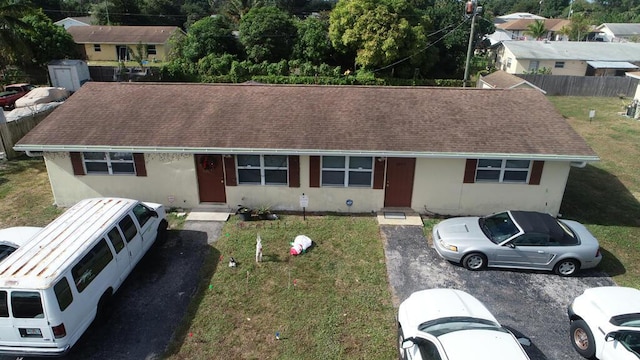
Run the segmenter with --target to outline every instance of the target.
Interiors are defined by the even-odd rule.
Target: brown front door
[[[387,168],[385,190],[385,207],[411,207],[412,189],[413,189],[415,165],[415,158],[387,158]]]
[[[226,198],[222,157],[222,155],[208,155],[195,155],[200,202],[217,202],[226,203]]]

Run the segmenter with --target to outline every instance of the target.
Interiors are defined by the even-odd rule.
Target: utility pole
[[[469,76],[470,60],[472,55],[474,35],[475,31],[475,20],[476,16],[482,12],[482,7],[477,5],[477,0],[468,0],[465,5],[465,14],[467,17],[471,16],[471,29],[469,39],[465,68],[463,83],[463,87],[467,86]]]

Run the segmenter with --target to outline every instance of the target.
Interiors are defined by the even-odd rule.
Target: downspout
[[[44,153],[45,152],[40,152],[27,150],[26,153],[27,156],[32,157],[42,157]]]

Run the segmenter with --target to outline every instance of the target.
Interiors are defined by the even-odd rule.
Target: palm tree
[[[31,53],[31,51],[17,31],[19,29],[30,30],[31,26],[21,20],[23,16],[33,13],[35,10],[30,3],[22,0],[0,0],[0,48],[3,49],[0,53],[0,69],[4,69],[7,65],[12,64],[21,58]]]
[[[541,39],[547,34],[548,30],[547,30],[545,25],[545,21],[540,19],[532,23],[527,26],[527,31],[525,31],[525,33],[530,35],[536,39],[536,40],[540,40]]]

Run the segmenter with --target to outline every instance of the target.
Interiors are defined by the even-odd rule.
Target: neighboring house
[[[146,61],[166,61],[170,50],[170,39],[174,36],[181,36],[185,33],[176,26],[75,26],[67,29],[77,44],[82,45],[87,61],[128,61],[133,59],[132,52],[137,52],[139,45],[143,45],[147,55]]]
[[[599,38],[603,41],[614,42],[640,42],[640,23],[604,23],[596,27],[596,31],[601,35],[595,39]]]
[[[571,20],[559,19],[520,19],[497,24],[496,25],[496,32],[500,31],[510,36],[512,40],[538,40],[528,34],[529,26],[539,20],[543,20],[548,33],[542,38],[550,40],[557,41],[567,40],[566,36],[561,34],[563,27],[567,27],[571,24]]]
[[[513,13],[500,16],[496,17],[494,20],[494,24],[496,24],[513,21],[523,19],[529,19],[538,20],[547,19],[541,16],[529,13],[523,12],[519,12],[517,13]]]
[[[550,70],[552,75],[597,76],[624,76],[625,72],[640,68],[640,44],[632,43],[577,42],[557,41],[507,41],[494,46],[495,56],[495,67],[511,74],[517,74],[534,72],[544,69]]]
[[[65,18],[60,20],[53,23],[56,25],[62,26],[66,29],[73,26],[90,26],[92,21],[91,17],[67,17]]]
[[[558,214],[571,166],[600,160],[595,153],[539,91],[524,89],[496,90],[465,88],[282,85],[123,83],[89,82],[18,142],[14,149],[44,156],[55,202],[64,207],[91,196],[123,196],[162,203],[172,207],[191,208],[208,203],[256,207],[266,205],[275,210],[300,210],[300,195],[308,196],[308,211],[368,213],[393,206],[445,214],[483,214],[506,209],[535,210]]]
[[[501,70],[499,70],[485,76],[481,76],[478,80],[477,87],[487,89],[508,89],[523,88],[536,89],[546,95],[546,91],[538,87],[530,82],[519,77]]]

